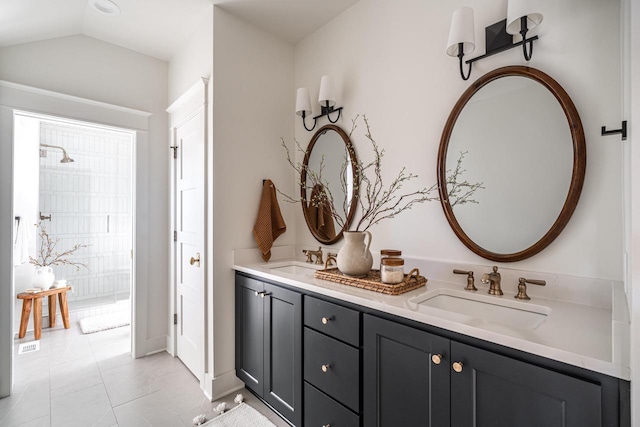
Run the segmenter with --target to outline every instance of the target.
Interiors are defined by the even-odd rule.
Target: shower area
[[[35,259],[42,258],[41,253],[47,242],[55,242],[55,253],[62,253],[79,244],[79,248],[66,256],[67,263],[52,266],[56,280],[65,280],[73,289],[68,294],[71,321],[119,312],[129,312],[132,287],[133,209],[133,151],[135,136],[133,132],[52,118],[27,117],[23,121],[34,142],[37,134],[37,146],[30,153],[37,153],[38,171],[36,203],[33,207],[37,228],[31,235],[32,245],[28,254]],[[16,273],[16,291],[20,288]],[[44,229],[49,239],[42,237]]]

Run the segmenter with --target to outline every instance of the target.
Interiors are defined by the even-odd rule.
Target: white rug
[[[242,403],[234,408],[201,425],[203,427],[205,426],[214,427],[276,427],[266,417],[250,406],[245,403]]]
[[[108,314],[84,318],[79,321],[80,328],[84,334],[88,334],[125,326],[130,325],[130,313],[127,311],[122,311]]]

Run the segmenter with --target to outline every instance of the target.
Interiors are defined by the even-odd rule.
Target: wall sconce
[[[321,79],[318,102],[321,106],[321,114],[313,117],[314,123],[312,128],[308,128],[305,121],[306,117],[312,113],[309,92],[307,88],[299,88],[297,91],[296,110],[296,114],[302,117],[304,127],[308,131],[312,131],[316,126],[317,120],[326,115],[330,123],[335,123],[339,120],[343,106],[335,109],[336,101],[333,77],[325,75]],[[330,114],[336,112],[339,114],[332,121]]]
[[[466,76],[463,69],[463,57],[465,53],[471,53],[475,47],[473,15],[473,10],[468,7],[463,7],[456,10],[453,15],[446,52],[450,56],[458,56],[460,64],[460,73],[463,80],[469,79],[473,62],[513,48],[522,45],[523,54],[526,61],[531,60],[533,49],[533,41],[538,39],[538,35],[527,39],[527,32],[542,22],[544,16],[536,10],[537,5],[535,0],[508,0],[507,13],[507,19],[498,22],[485,28],[486,54],[465,61],[469,66]],[[513,34],[518,34],[522,35],[522,41],[513,44]]]

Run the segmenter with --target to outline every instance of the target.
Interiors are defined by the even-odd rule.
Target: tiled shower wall
[[[86,300],[93,298],[102,303],[129,298],[131,286],[132,214],[132,162],[133,136],[129,133],[63,123],[41,121],[40,143],[64,147],[74,163],[60,163],[63,151],[46,147],[40,154],[40,188],[39,203],[41,215],[51,216],[51,220],[41,221],[52,238],[59,239],[55,250],[62,252],[77,243],[88,246],[77,251],[69,258],[76,262],[84,264],[89,268],[68,266],[53,266],[56,279],[67,279],[74,292],[68,295],[70,301]]]

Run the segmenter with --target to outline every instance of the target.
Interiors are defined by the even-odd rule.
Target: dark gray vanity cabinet
[[[236,375],[253,391],[296,426],[302,425],[302,297],[300,293],[236,274]]]
[[[451,426],[504,427],[516,426],[521,427],[595,427],[603,425],[601,385],[590,382],[453,341],[451,341],[451,357],[447,365],[451,367],[453,363],[457,363],[462,372],[451,371]]]
[[[629,382],[534,355],[333,299],[298,291],[236,274],[236,371],[239,378],[256,394],[296,427],[395,427],[399,426],[462,427],[630,427]]]
[[[618,397],[615,380],[604,389],[602,383],[576,377],[437,336],[424,331],[365,314],[363,331],[364,337],[363,354],[364,426],[391,427],[402,425],[410,426],[495,427],[592,427],[621,425],[618,415]]]
[[[360,423],[360,386],[361,382],[360,343],[360,312],[310,296],[304,295],[304,369],[304,426],[358,427]]]
[[[450,426],[450,364],[446,362],[449,354],[449,340],[432,334],[365,314],[363,321],[364,325],[363,360],[363,420],[365,426],[387,427],[402,426]]]

